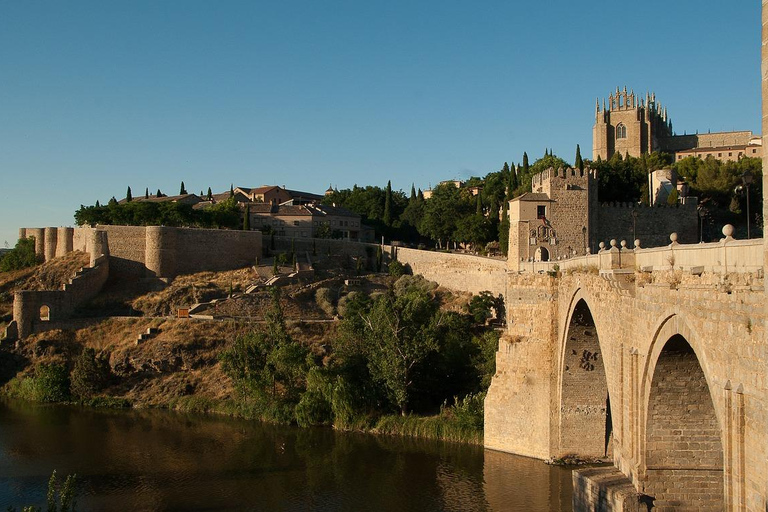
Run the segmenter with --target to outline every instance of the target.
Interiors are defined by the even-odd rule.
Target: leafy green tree
[[[3,256],[0,260],[0,272],[6,272],[31,267],[37,264],[38,260],[35,251],[35,240],[33,236],[29,238],[22,238],[18,240],[14,248]]]
[[[481,214],[473,214],[475,215],[463,216],[456,221],[456,228],[454,236],[457,241],[468,243],[475,249],[479,246],[483,246],[490,241],[496,233],[493,230],[490,220]]]
[[[679,194],[677,190],[678,189],[673,189],[669,194],[667,198],[667,204],[673,206],[677,204],[679,198]]]
[[[439,347],[435,332],[435,316],[437,306],[428,294],[415,288],[400,296],[385,293],[375,301],[364,319],[363,335],[368,349],[368,366],[373,378],[385,387],[392,401],[399,409],[402,415],[407,415],[413,381],[415,366]]]
[[[462,195],[462,191],[451,184],[443,184],[437,186],[433,191],[432,197],[425,203],[424,214],[420,228],[423,234],[438,242],[439,247],[447,246],[448,242],[455,240],[458,219],[470,214],[473,210],[472,204],[466,194]]]
[[[292,338],[288,332],[280,303],[279,288],[273,288],[271,302],[265,314],[264,328],[236,338],[232,346],[223,352],[220,357],[223,370],[233,381],[239,393],[243,396],[260,400],[278,400],[296,404],[306,384],[306,375],[309,368],[306,348]]]

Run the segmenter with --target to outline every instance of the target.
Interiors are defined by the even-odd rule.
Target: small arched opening
[[[547,248],[543,247],[538,247],[536,250],[535,256],[535,260],[538,261],[549,261],[549,252]]]
[[[695,352],[684,337],[678,334],[671,337],[664,346],[655,365],[648,400],[645,452],[646,478],[645,492],[655,497],[655,510],[678,510],[682,507],[693,507],[700,511],[722,511],[724,507],[723,449],[721,439],[721,431],[707,381]]]
[[[42,305],[39,312],[39,317],[41,321],[50,321],[50,310],[49,306],[45,305]]]
[[[605,368],[594,321],[590,309],[584,300],[580,299],[575,305],[568,328],[564,348],[562,367],[560,406],[560,455],[575,455],[581,458],[601,458],[611,456],[612,423],[609,396]]]

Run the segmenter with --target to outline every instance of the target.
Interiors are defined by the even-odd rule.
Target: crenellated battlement
[[[666,204],[660,204],[652,207],[646,204],[631,202],[606,202],[598,204],[601,209],[606,209],[613,208],[617,209],[642,210],[663,209],[680,210],[680,209],[687,210],[697,210],[698,204],[695,202],[689,202],[683,203],[679,202],[672,205]]]

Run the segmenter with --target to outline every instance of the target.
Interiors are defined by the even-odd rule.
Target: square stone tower
[[[623,155],[627,153],[636,158],[645,153],[650,153],[659,149],[659,139],[672,136],[672,127],[667,115],[666,109],[656,102],[655,93],[647,94],[644,100],[637,98],[632,90],[629,94],[626,87],[621,91],[617,88],[615,92],[610,94],[606,105],[605,99],[601,110],[599,100],[596,102],[595,123],[593,130],[593,160],[601,159],[606,160],[610,158],[617,152]]]

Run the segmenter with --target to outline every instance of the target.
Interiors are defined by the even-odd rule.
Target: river
[[[458,444],[341,432],[326,428],[303,429],[214,416],[192,415],[159,410],[103,410],[2,401],[0,405],[0,510],[32,504],[44,507],[48,479],[54,468],[61,479],[69,473],[78,473],[78,511],[204,511],[227,510],[281,511],[495,511],[558,512],[571,510],[571,470],[545,465],[540,461]]]

